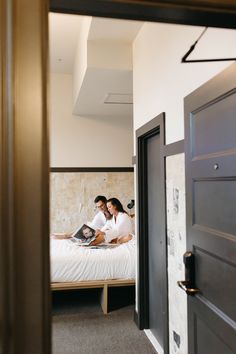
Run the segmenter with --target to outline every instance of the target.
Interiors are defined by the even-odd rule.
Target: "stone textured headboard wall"
[[[134,199],[134,172],[51,172],[50,177],[50,226],[51,232],[66,232],[72,231],[80,225],[92,220],[96,212],[94,202],[94,198],[98,195],[104,195],[108,198],[113,197],[117,197],[121,202],[127,211],[127,205],[130,199]]]

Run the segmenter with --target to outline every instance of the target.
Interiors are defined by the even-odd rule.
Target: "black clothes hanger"
[[[191,53],[192,53],[196,46],[196,45],[200,39],[204,34],[208,28],[209,27],[206,27],[195,42],[194,43],[183,57],[182,56],[181,63],[190,63],[205,62],[230,61],[235,61],[236,59],[236,58],[226,58],[208,59],[200,59],[186,60]]]

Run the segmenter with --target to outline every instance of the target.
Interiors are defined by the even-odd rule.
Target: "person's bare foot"
[[[51,236],[52,238],[57,239],[66,239],[71,238],[72,233],[52,233]]]
[[[121,243],[120,244],[129,242],[132,238],[132,235],[130,234],[126,236],[124,236],[118,239],[117,243]]]

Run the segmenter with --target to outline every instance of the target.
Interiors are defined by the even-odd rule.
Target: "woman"
[[[132,237],[131,232],[132,234],[132,223],[130,218],[127,213],[124,209],[120,201],[116,198],[111,198],[107,200],[107,206],[108,210],[112,216],[112,219],[107,221],[104,227],[100,230],[96,230],[96,240],[92,242],[92,245],[96,245],[103,242],[114,242],[121,243],[128,242]]]

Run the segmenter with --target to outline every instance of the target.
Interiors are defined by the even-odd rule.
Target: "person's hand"
[[[66,239],[71,238],[72,233],[52,233],[51,236],[52,238],[57,239]]]
[[[100,229],[96,229],[95,232],[95,236],[99,235],[101,232],[101,230]]]
[[[110,241],[111,244],[115,244],[118,243],[118,238],[116,238]]]
[[[96,235],[96,239],[89,244],[93,246],[94,246],[99,244],[105,241],[105,233],[100,231],[101,232]]]
[[[121,244],[124,243],[125,243],[131,240],[132,239],[132,235],[130,234],[126,236],[124,236],[118,239],[117,243]]]

